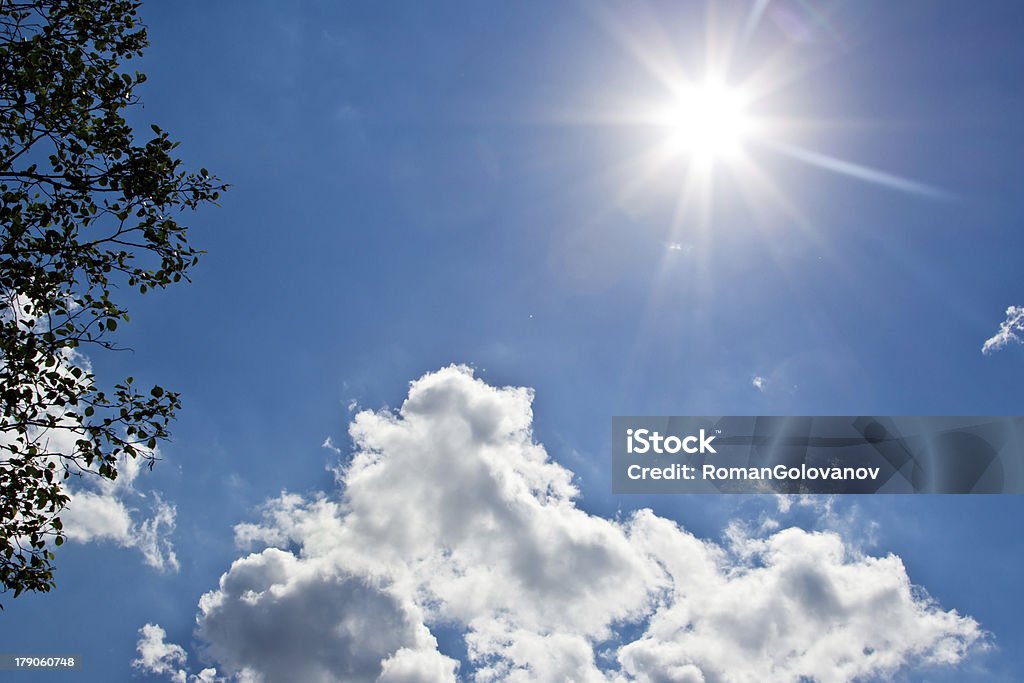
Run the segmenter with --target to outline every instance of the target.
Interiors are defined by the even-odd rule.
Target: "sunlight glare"
[[[690,156],[699,161],[710,162],[733,156],[741,150],[744,140],[750,133],[751,123],[746,111],[744,98],[739,91],[714,83],[684,88],[678,96],[675,105],[663,114],[663,123],[672,130],[667,143],[673,152]]]

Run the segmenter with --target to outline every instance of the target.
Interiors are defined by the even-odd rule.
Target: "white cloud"
[[[187,668],[187,654],[184,648],[174,643],[167,642],[165,629],[156,624],[146,624],[139,631],[140,636],[136,646],[139,657],[132,661],[132,666],[146,673],[166,677],[175,683],[223,683],[224,679],[218,676],[215,668],[202,669],[198,674],[191,674]]]
[[[693,680],[726,681],[738,683],[810,679],[824,683],[884,677],[910,664],[956,664],[983,635],[974,620],[943,610],[911,584],[901,560],[893,555],[879,558],[864,556],[851,549],[839,535],[788,528],[764,538],[736,536],[716,565],[713,551],[703,554],[667,543],[666,522],[647,513],[649,551],[670,569],[674,590],[664,606],[655,612],[643,636],[619,651],[624,671],[641,681],[658,680],[658,673],[674,669],[703,675]],[[670,562],[684,553],[691,559],[673,569]]]
[[[1006,311],[1006,320],[1001,323],[999,331],[983,343],[982,354],[988,354],[1001,349],[1013,342],[1021,343],[1021,336],[1024,332],[1024,306],[1009,306]]]
[[[62,514],[62,522],[66,525],[65,532],[70,541],[85,542],[95,540],[110,540],[123,545],[129,545],[133,525],[130,514],[122,502],[113,497],[88,491],[84,491],[73,495],[72,503]]]
[[[156,502],[152,516],[139,522],[136,526],[131,536],[132,541],[129,547],[134,547],[141,551],[146,564],[161,571],[178,571],[180,566],[170,538],[175,528],[176,512],[175,506],[164,502],[154,494]]]
[[[756,375],[752,380],[752,386],[758,390],[764,392],[767,385],[767,380],[764,376]]]
[[[161,571],[178,571],[179,563],[171,541],[176,521],[176,508],[153,493],[151,499],[136,489],[134,483],[141,465],[139,459],[122,457],[118,467],[119,477],[114,481],[86,475],[87,486],[66,488],[71,499],[60,515],[68,541],[83,543],[92,542],[112,542],[122,547],[139,549],[147,565]],[[151,516],[139,518],[137,509],[128,507],[133,500],[149,500]]]
[[[109,541],[125,548],[136,548],[141,552],[145,563],[154,569],[177,572],[179,563],[170,538],[175,528],[176,507],[155,497],[152,516],[137,521],[133,519],[134,510],[130,510],[117,494],[100,494],[89,491],[70,491],[71,499],[61,516],[66,536],[69,541],[82,543]]]
[[[571,472],[552,461],[532,436],[531,390],[493,387],[473,377],[470,368],[453,366],[417,379],[399,411],[361,411],[349,427],[357,452],[338,477],[343,490],[337,496],[284,494],[264,506],[262,523],[236,526],[236,543],[261,550],[237,560],[200,602],[197,633],[217,667],[244,681],[452,681],[457,663],[439,652],[428,627],[439,624],[464,635],[469,666],[459,674],[475,681],[682,681],[731,683],[793,681],[803,676],[827,683],[882,676],[911,665],[956,663],[986,641],[976,621],[940,607],[912,584],[898,556],[866,556],[837,533],[763,525],[751,533],[737,525],[721,544],[701,539],[647,509],[615,521],[588,514],[576,506]]]
[[[181,668],[185,665],[187,658],[187,652],[179,645],[165,641],[166,633],[163,628],[155,624],[146,624],[139,631],[140,637],[136,647],[139,657],[132,662],[132,666],[146,672],[158,675],[166,675],[176,681],[186,682],[187,673]]]
[[[344,574],[335,564],[322,558],[304,558],[273,547],[236,561],[221,579],[218,589],[201,597],[198,634],[209,643],[207,654],[242,680],[261,681],[299,680],[314,683],[333,681],[374,681],[386,673],[387,680],[404,681],[415,668],[421,672],[416,681],[454,681],[455,662],[436,652],[436,642],[424,625],[418,609],[373,579]],[[434,673],[429,679],[422,673],[428,670]]]

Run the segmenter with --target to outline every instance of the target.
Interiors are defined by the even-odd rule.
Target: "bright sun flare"
[[[757,221],[777,211],[803,228],[812,224],[777,180],[784,166],[765,167],[763,162],[774,156],[848,178],[939,201],[953,201],[956,197],[936,186],[804,147],[799,141],[809,119],[791,117],[785,91],[804,75],[807,65],[789,60],[789,46],[777,54],[745,55],[770,2],[756,0],[745,17],[737,16],[737,21],[719,21],[713,12],[708,15],[703,42],[699,33],[685,37],[662,30],[646,18],[635,23],[611,14],[601,17],[602,24],[635,61],[637,87],[629,87],[624,98],[606,107],[572,113],[581,123],[622,126],[641,147],[610,172],[620,182],[623,201],[646,191],[675,202],[665,241],[670,252],[696,253],[704,241],[710,240],[718,212],[741,203]],[[736,201],[716,202],[715,193],[725,190]],[[823,128],[823,122],[814,121],[808,132]],[[697,48],[680,51],[681,44]]]
[[[701,85],[688,87],[679,93],[673,106],[663,113],[662,121],[670,130],[668,144],[672,152],[689,156],[697,161],[711,162],[734,155],[741,151],[743,142],[751,132],[751,121],[747,113],[745,99],[740,91],[721,85],[708,83]]]

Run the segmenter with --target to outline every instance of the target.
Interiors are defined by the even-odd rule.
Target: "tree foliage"
[[[59,514],[69,501],[65,480],[74,475],[115,479],[123,458],[154,458],[153,448],[168,435],[168,426],[180,404],[178,394],[158,387],[141,391],[130,376],[106,392],[100,389],[82,350],[115,348],[114,331],[130,316],[115,294],[130,288],[142,293],[183,280],[202,252],[190,245],[180,214],[216,200],[224,187],[204,169],[194,173],[183,170],[173,151],[179,145],[155,125],[141,136],[124,120],[125,109],[138,103],[134,90],[146,77],[123,66],[147,47],[147,34],[137,15],[139,3],[132,0],[0,0],[0,445],[0,592],[47,591],[53,586],[53,554],[50,546],[64,543]]]

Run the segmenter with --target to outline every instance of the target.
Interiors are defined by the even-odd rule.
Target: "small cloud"
[[[779,513],[785,514],[788,513],[792,506],[792,498],[786,495],[779,494],[775,494],[775,497]]]
[[[1003,348],[1013,342],[1022,343],[1021,334],[1024,334],[1024,306],[1009,306],[1006,311],[1006,320],[1001,323],[999,331],[993,336],[985,341],[982,348],[982,353],[986,355]]]
[[[139,629],[140,637],[136,649],[140,657],[132,661],[133,667],[149,674],[168,677],[173,683],[214,683],[225,680],[218,677],[215,668],[205,668],[197,674],[191,674],[185,667],[187,660],[187,653],[180,645],[166,641],[166,632],[160,625],[149,623]]]
[[[348,402],[347,407],[348,412],[354,412],[358,407],[358,403],[357,399],[353,398]]]
[[[132,546],[138,548],[143,554],[145,563],[157,570],[177,572],[180,568],[170,537],[175,528],[176,514],[176,508],[173,504],[164,503],[157,495],[154,516],[139,523],[132,538]]]
[[[694,250],[694,246],[690,244],[685,244],[677,242],[672,242],[668,244],[668,251],[680,252],[684,254],[690,254]]]
[[[759,375],[755,375],[752,380],[752,386],[759,391],[764,392],[768,382],[766,378]]]
[[[132,666],[146,672],[159,675],[165,674],[170,675],[176,679],[181,667],[187,659],[187,655],[184,649],[179,645],[165,641],[166,633],[164,629],[156,624],[146,624],[139,630],[140,638],[137,644],[137,651],[140,657],[132,662]]]
[[[327,436],[321,445],[322,448],[330,450],[337,454],[341,454],[341,449],[336,446],[330,436]]]

